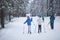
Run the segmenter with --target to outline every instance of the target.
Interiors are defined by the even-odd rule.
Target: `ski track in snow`
[[[54,25],[54,30],[52,30],[50,29],[50,25],[48,23],[49,22],[49,17],[45,17],[45,21],[44,22],[42,22],[42,32],[38,34],[37,32],[37,29],[38,29],[38,25],[36,20],[37,20],[37,17],[33,17],[33,22],[32,22],[31,31],[32,31],[32,34],[28,34],[27,30],[28,30],[27,24],[23,24],[26,19],[26,17],[19,17],[19,18],[14,18],[14,20],[11,22],[8,23],[8,24],[5,24],[5,28],[1,30],[0,30],[0,40],[60,40],[60,24],[59,23],[60,23],[60,17],[56,17],[55,23],[54,23],[55,25]],[[48,25],[47,24],[48,24]],[[24,33],[23,33],[24,32]]]

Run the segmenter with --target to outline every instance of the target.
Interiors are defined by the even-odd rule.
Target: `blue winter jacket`
[[[56,17],[52,16],[50,18],[50,23],[54,23],[55,18]]]
[[[27,18],[27,20],[23,23],[25,24],[26,22],[28,26],[31,25],[32,19],[33,18],[29,19],[31,18]]]

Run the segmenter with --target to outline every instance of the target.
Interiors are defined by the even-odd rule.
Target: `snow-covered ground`
[[[49,23],[48,25],[49,19],[49,17],[45,17],[45,22],[42,22],[42,31],[39,35],[37,32],[38,26],[36,19],[37,21],[37,17],[33,17],[33,20],[31,28],[32,34],[28,34],[27,30],[28,30],[27,24],[23,24],[26,19],[26,17],[18,17],[20,18],[15,18],[14,17],[13,22],[9,22],[8,24],[5,24],[5,28],[1,30],[0,31],[0,40],[60,40],[60,17],[56,17],[54,25],[54,30],[51,30]],[[24,31],[24,35],[23,33]]]

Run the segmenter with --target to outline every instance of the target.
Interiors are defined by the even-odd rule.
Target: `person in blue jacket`
[[[53,13],[50,17],[50,23],[51,29],[54,29],[54,22],[55,18]]]
[[[27,18],[27,19],[24,23],[24,24],[27,23],[28,27],[28,33],[32,34],[31,33],[31,27],[32,17],[31,19],[28,15]]]

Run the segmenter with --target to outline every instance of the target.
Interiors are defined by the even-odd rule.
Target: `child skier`
[[[38,16],[37,23],[38,21],[38,33],[42,32],[41,31],[41,28],[42,20],[41,16]]]
[[[54,22],[55,18],[53,13],[50,17],[50,23],[51,29],[54,29]]]
[[[28,33],[32,34],[31,33],[31,27],[32,17],[31,19],[28,15],[27,18],[27,19],[24,23],[24,24],[27,23],[28,27]]]

